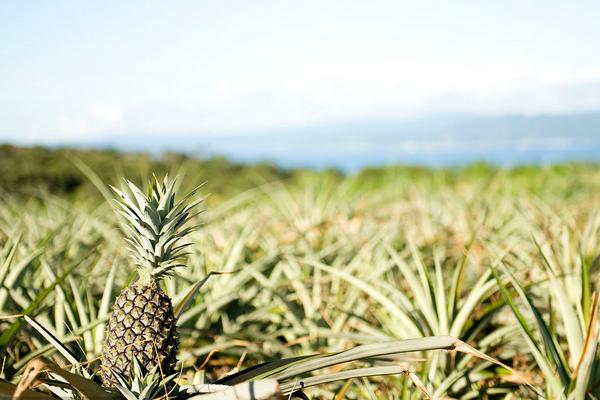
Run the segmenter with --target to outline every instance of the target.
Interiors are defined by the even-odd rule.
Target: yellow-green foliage
[[[191,256],[179,279],[165,281],[165,289],[175,302],[210,271],[231,272],[211,278],[180,318],[181,356],[185,378],[201,367],[213,380],[238,365],[245,367],[266,359],[344,349],[353,345],[431,335],[452,335],[522,371],[546,396],[558,396],[556,387],[546,386],[556,369],[543,370],[504,299],[491,267],[527,320],[543,357],[547,353],[533,314],[514,289],[507,271],[513,274],[534,303],[555,339],[573,376],[577,375],[581,344],[569,343],[565,314],[556,308],[557,281],[566,292],[561,301],[570,303],[583,337],[592,315],[591,294],[598,289],[597,272],[600,249],[600,168],[593,166],[566,165],[505,171],[483,166],[441,171],[400,168],[373,169],[345,178],[336,173],[295,172],[293,177],[254,169],[255,179],[248,182],[200,173],[184,160],[183,186],[214,180],[227,187],[200,218],[205,227],[191,235]],[[98,193],[88,199],[36,194],[35,198],[5,192],[1,196],[0,227],[0,268],[0,315],[14,315],[26,312],[43,322],[77,354],[88,359],[96,368],[103,338],[105,317],[114,296],[134,278],[130,269],[124,267],[127,247],[118,234],[117,220],[108,205],[98,201]],[[531,399],[536,397],[496,367],[461,354],[424,353],[394,361],[415,370],[430,392],[448,398],[478,398],[484,395]],[[420,398],[411,383],[400,377],[384,377],[344,382],[314,389],[310,394],[329,398],[343,390],[347,398]],[[0,319],[0,345],[7,349],[3,373],[5,379],[14,379],[31,354],[47,343],[22,324],[8,337],[17,318]],[[544,258],[551,261],[557,277],[552,285]],[[590,392],[597,395],[597,375],[588,376]],[[127,178],[142,178],[150,164],[141,172],[132,172]],[[117,181],[110,167],[110,177],[101,177],[106,183]],[[51,290],[36,304],[45,287]],[[67,277],[52,285],[66,271]],[[99,173],[99,163],[91,167]]]

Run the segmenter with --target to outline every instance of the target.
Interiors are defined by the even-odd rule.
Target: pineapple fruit
[[[124,192],[112,187],[118,196],[118,211],[123,217],[123,227],[132,257],[133,263],[138,269],[139,279],[121,292],[114,303],[112,315],[109,320],[102,354],[100,375],[105,386],[114,386],[117,381],[115,373],[122,377],[131,378],[134,361],[146,372],[156,368],[164,376],[171,375],[174,371],[178,341],[175,316],[171,299],[161,288],[159,283],[161,279],[173,275],[176,268],[184,265],[186,243],[181,244],[181,239],[199,226],[184,226],[196,215],[193,211],[202,199],[191,200],[198,188],[176,203],[174,189],[175,181],[170,181],[166,176],[162,184],[154,177],[148,194],[146,195],[130,181],[125,180],[126,188]]]

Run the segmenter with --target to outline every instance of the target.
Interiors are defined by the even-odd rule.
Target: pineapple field
[[[0,399],[306,399],[594,399],[600,397],[600,365],[598,320],[600,249],[600,168],[596,165],[571,164],[503,169],[481,164],[451,169],[404,167],[373,168],[349,175],[336,171],[280,170],[268,164],[245,166],[219,159],[203,160],[170,154],[158,159],[139,154],[58,150],[1,148],[0,171]]]

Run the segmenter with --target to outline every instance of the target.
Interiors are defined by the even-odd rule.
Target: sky
[[[357,120],[400,120],[447,113],[493,115],[516,114],[559,114],[600,110],[600,2],[596,1],[361,1],[108,1],[5,1],[0,2],[0,141],[46,143],[121,135],[214,135]]]

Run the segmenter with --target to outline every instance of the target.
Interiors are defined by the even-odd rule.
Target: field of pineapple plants
[[[137,171],[71,156],[69,167],[85,178],[86,188],[75,193],[31,187],[18,191],[19,180],[4,179],[0,199],[0,398],[39,399],[153,399],[309,398],[314,399],[594,399],[600,397],[600,357],[598,353],[598,303],[600,251],[600,167],[569,165],[502,170],[493,168],[431,171],[389,167],[346,176],[334,172],[297,171],[282,177],[259,168],[238,185],[245,170],[236,172],[229,183],[215,174],[214,180],[190,160],[145,166]]]

